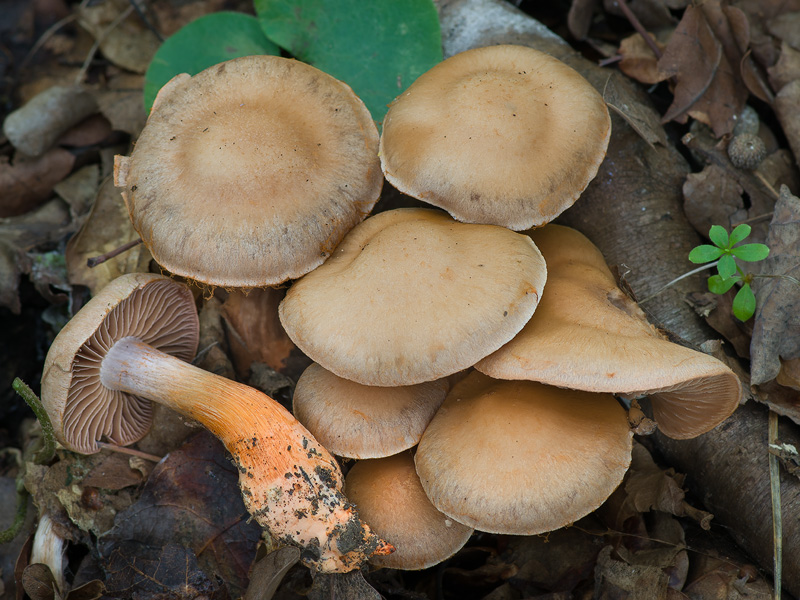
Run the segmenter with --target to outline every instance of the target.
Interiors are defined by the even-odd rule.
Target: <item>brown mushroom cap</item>
[[[375,533],[396,547],[391,555],[371,557],[370,563],[382,567],[410,570],[424,569],[444,561],[458,551],[468,541],[473,529],[451,519],[435,508],[425,494],[415,469],[413,457],[410,450],[390,457],[359,461],[348,472],[345,482],[345,490],[349,498],[356,506],[360,516],[372,529]]]
[[[386,179],[400,191],[444,209],[461,222],[497,224],[519,231],[548,222],[572,205],[596,174],[606,152],[612,124],[605,103],[599,93],[574,69],[546,54],[524,46],[503,45],[472,49],[446,59],[418,78],[390,107],[383,123],[380,151],[381,163]]]
[[[416,445],[433,416],[443,401],[449,389],[447,378],[411,386],[391,387],[367,386],[341,378],[315,363],[309,366],[298,379],[293,398],[293,414],[330,452],[339,456],[362,459],[380,458],[396,454]]]
[[[438,509],[458,521],[481,531],[518,535],[531,535],[553,530],[574,522],[599,507],[622,480],[631,460],[632,434],[625,411],[611,395],[561,389],[533,382],[492,380],[476,371],[454,386],[424,434],[414,458],[424,491]]]
[[[466,368],[507,342],[526,324],[535,309],[546,279],[546,266],[530,238],[499,227],[458,223],[441,211],[422,209],[398,209],[377,214],[351,230],[326,263],[293,284],[279,308],[280,319],[289,336],[306,355],[340,377],[366,385],[389,386],[410,385],[438,379]]]
[[[368,214],[379,196],[383,181],[377,156],[378,132],[367,109],[347,85],[309,65],[294,60],[264,55],[238,58],[206,69],[193,77],[175,78],[159,97],[130,159],[119,157],[116,184],[125,188],[123,194],[134,226],[158,263],[173,273],[214,285],[233,287],[262,287],[298,277],[322,263],[348,230]]]
[[[105,438],[119,445],[129,444],[141,438],[150,427],[152,416],[151,401],[106,388],[100,381],[99,372],[104,355],[118,339],[135,337],[161,351],[186,361],[193,359],[198,344],[199,326],[194,300],[188,288],[160,275],[136,273],[121,276],[110,283],[91,299],[61,331],[51,347],[45,361],[42,382],[42,401],[51,419],[57,439],[68,449],[85,454],[99,452],[97,441]]]
[[[720,361],[708,355],[670,342],[649,323],[638,305],[619,289],[599,250],[584,236],[576,230],[552,224],[529,233],[546,258],[549,272],[547,289],[534,317],[514,339],[498,351],[478,362],[476,369],[492,377],[506,379],[526,379],[569,388],[634,396],[651,395],[655,419],[663,433],[678,440],[695,437],[717,426],[735,410],[741,398],[741,388],[738,377]]]

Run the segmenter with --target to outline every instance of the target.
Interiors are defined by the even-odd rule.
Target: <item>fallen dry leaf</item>
[[[16,314],[20,313],[21,308],[18,290],[19,281],[22,274],[31,272],[32,262],[26,252],[36,246],[58,240],[70,230],[71,221],[67,206],[59,199],[54,199],[35,210],[20,216],[0,219],[0,306],[4,306]]]
[[[622,58],[618,64],[621,71],[629,77],[646,84],[653,84],[663,81],[668,78],[669,74],[662,71],[658,68],[658,59],[641,35],[637,33],[622,40],[618,51]],[[652,35],[651,37],[663,52],[665,45],[660,43]]]
[[[232,359],[237,373],[243,380],[247,379],[253,362],[261,362],[280,372],[285,372],[290,355],[297,349],[283,329],[278,317],[277,307],[285,294],[285,289],[268,288],[266,289],[255,289],[247,292],[233,291],[225,301],[222,310],[227,328],[228,338]]]
[[[159,46],[160,42],[154,33],[144,25],[127,0],[110,0],[96,4],[81,4],[78,10],[78,19],[80,24],[95,37],[104,56],[113,64],[136,73],[144,73]],[[127,13],[127,17],[119,21]]]
[[[98,192],[100,176],[100,167],[96,164],[90,164],[76,171],[54,186],[54,191],[69,205],[71,214],[74,220],[86,216],[90,210]]]
[[[99,539],[98,548],[109,576],[108,588],[125,591],[125,597],[134,597],[134,591],[143,594],[150,589],[141,577],[135,577],[135,568],[141,568],[163,586],[175,575],[164,572],[164,561],[192,564],[196,554],[198,567],[211,576],[217,574],[232,597],[238,597],[247,587],[249,570],[262,532],[258,525],[251,523],[239,492],[238,474],[220,442],[206,431],[200,431],[179,449],[172,452],[155,467],[145,485],[138,502],[117,515],[114,528]],[[187,553],[174,554],[173,544],[187,547]],[[212,587],[208,592],[220,593],[218,580],[214,577]],[[192,570],[192,578],[199,576]]]
[[[250,576],[250,583],[244,595],[242,600],[271,600],[282,580],[291,567],[299,562],[301,554],[300,548],[292,546],[284,546],[269,553],[254,563]]]
[[[800,166],[800,78],[785,85],[776,96],[773,107],[791,148],[795,156],[796,163]]]
[[[66,150],[55,148],[38,157],[16,161],[12,164],[0,157],[0,217],[8,217],[17,216],[28,212],[40,205],[51,196],[53,187],[67,176],[71,171],[75,161],[74,155]]]
[[[105,562],[106,585],[106,596],[113,598],[119,598],[165,600],[227,600],[231,598],[218,582],[199,568],[197,558],[193,549],[176,543],[168,542],[161,546],[149,546],[135,539],[120,541],[111,551]]]
[[[706,237],[712,225],[721,225],[730,231],[733,223],[741,222],[747,218],[747,214],[742,196],[743,188],[721,168],[715,165],[708,165],[699,173],[688,174],[683,186],[684,204],[684,210],[688,219],[694,228],[702,235]]]
[[[767,30],[774,36],[796,49],[800,50],[800,11],[785,12],[767,21]]]
[[[628,0],[627,5],[646,29],[657,30],[674,26],[676,20],[670,12],[670,8],[683,8],[687,4],[686,0],[670,0],[666,1],[658,0]],[[615,0],[604,0],[604,8],[608,13],[622,17],[625,16]]]
[[[575,39],[580,40],[585,39],[589,32],[592,23],[594,10],[598,0],[572,0],[567,18],[567,25],[570,33]]]
[[[79,231],[68,242],[65,254],[69,279],[73,285],[86,285],[94,294],[119,275],[132,272],[147,272],[151,258],[149,251],[142,243],[120,255],[91,268],[87,266],[87,259],[106,253],[140,237],[133,228],[125,206],[121,200],[119,192],[110,177],[104,180],[100,186],[91,212]]]
[[[770,254],[762,263],[761,274],[773,276],[768,279],[755,279],[753,286],[757,301],[751,348],[751,385],[759,385],[774,379],[780,370],[780,359],[786,360],[800,358],[800,284],[781,276],[787,276],[800,279],[800,263],[797,249],[800,242],[800,199],[792,194],[787,186],[782,186],[766,242],[770,249]]]
[[[723,43],[717,38],[702,9],[689,5],[666,47],[664,54],[658,62],[658,68],[674,77],[675,82],[673,102],[663,117],[664,122],[675,120],[681,122],[689,115],[711,126],[716,136],[720,137],[732,131],[736,117],[743,110],[748,94],[739,74],[739,64],[734,69],[726,56]],[[729,39],[724,44],[734,45]]]
[[[667,575],[659,566],[633,565],[612,556],[613,550],[611,546],[607,546],[599,552],[595,574],[595,586],[593,598],[600,600],[633,600],[637,599],[668,600],[669,579]]]
[[[616,84],[615,75],[611,75],[603,91],[603,98],[608,106],[623,118],[631,127],[638,134],[653,148],[656,143],[666,146],[667,142],[666,134],[657,112],[649,105],[637,102],[633,103],[628,101],[629,95],[621,91]]]
[[[785,85],[795,80],[800,79],[800,51],[794,49],[785,42],[782,42],[780,56],[777,63],[767,68],[771,86],[775,92],[779,92]]]

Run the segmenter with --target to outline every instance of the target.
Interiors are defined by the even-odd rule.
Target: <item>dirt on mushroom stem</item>
[[[279,404],[253,388],[213,375],[155,349],[135,338],[125,338],[118,341],[103,360],[101,379],[107,387],[152,399],[200,422],[222,441],[236,462],[245,506],[259,524],[282,542],[300,546],[303,550],[301,558],[308,567],[321,572],[347,572],[358,568],[373,554],[381,555],[391,553],[394,548],[376,536],[361,519],[341,491],[343,479],[339,466],[325,448]]]

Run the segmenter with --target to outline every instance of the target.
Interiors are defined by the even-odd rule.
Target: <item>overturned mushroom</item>
[[[130,274],[116,279],[97,295],[60,331],[46,358],[42,383],[42,400],[51,417],[57,438],[66,448],[83,453],[98,452],[97,441],[104,437],[123,445],[141,437],[149,427],[150,407],[145,398],[165,405],[202,423],[223,442],[238,466],[244,503],[255,519],[281,541],[303,547],[303,562],[320,571],[341,572],[357,568],[373,553],[387,553],[393,549],[375,536],[362,522],[341,491],[343,477],[335,460],[289,412],[263,393],[242,384],[209,373],[184,362],[194,355],[198,338],[198,320],[193,298],[188,288],[160,275]]]
[[[651,397],[655,420],[664,434],[679,440],[694,437],[715,428],[736,409],[742,396],[739,378],[722,362],[710,356],[671,342],[648,322],[638,305],[619,289],[599,250],[585,236],[573,229],[552,224],[529,233],[547,260],[550,275],[547,290],[534,316],[515,338],[496,352],[477,363],[476,368],[491,377],[503,379],[526,379],[563,387],[588,391],[613,393],[631,397],[646,395]]]

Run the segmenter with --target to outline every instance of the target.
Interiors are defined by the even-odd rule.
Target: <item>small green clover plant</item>
[[[765,244],[757,243],[738,245],[751,234],[751,226],[741,223],[729,235],[723,227],[716,225],[712,226],[708,235],[714,245],[701,245],[694,248],[688,256],[689,260],[696,264],[715,262],[718,274],[708,277],[708,290],[716,294],[724,294],[737,283],[742,284],[734,299],[732,309],[735,316],[743,322],[749,320],[755,312],[756,300],[750,285],[754,275],[743,271],[737,263],[737,259],[746,262],[755,262],[765,259],[769,254],[769,249]]]

